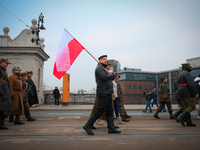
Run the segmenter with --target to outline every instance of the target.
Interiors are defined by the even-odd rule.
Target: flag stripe
[[[78,56],[82,51],[84,49],[86,49],[74,38],[73,37],[65,28],[64,30],[64,34],[63,32],[62,36],[57,53],[56,60],[54,64],[53,74],[59,79],[63,78],[62,77],[67,71],[73,63]]]

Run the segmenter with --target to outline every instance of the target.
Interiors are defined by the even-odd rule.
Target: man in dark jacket
[[[31,79],[33,75],[33,72],[31,71],[27,71],[27,74],[28,78],[26,82],[27,84],[31,86],[31,92],[29,92],[28,96],[28,100],[30,107],[35,104],[38,104],[38,97],[36,87],[32,79]]]
[[[181,104],[181,108],[180,108],[183,112],[180,117],[176,119],[176,121],[181,123],[182,126],[185,126],[184,121],[185,119],[187,122],[187,126],[197,126],[191,122],[191,117],[190,113],[194,110],[195,110],[196,106],[196,102],[195,97],[198,98],[199,96],[196,89],[194,85],[194,81],[192,77],[189,72],[192,70],[190,63],[183,63],[182,66],[182,70],[179,74],[178,78],[179,88],[179,93]]]
[[[53,93],[55,100],[55,106],[56,108],[58,104],[58,107],[60,107],[59,103],[60,93],[57,87],[55,87],[54,91],[53,89]],[[58,102],[58,103],[57,104],[57,102]]]
[[[98,106],[98,108],[89,119],[83,127],[84,130],[90,135],[94,135],[94,134],[91,129],[96,120],[105,112],[106,112],[106,116],[109,130],[108,129],[108,133],[121,133],[121,131],[116,130],[113,121],[113,114],[112,101],[113,85],[112,81],[115,77],[115,75],[111,72],[110,74],[106,69],[107,59],[107,55],[104,55],[99,57],[99,62],[95,70],[95,76],[97,87]]]
[[[155,103],[158,108],[157,100],[157,96],[156,87],[154,87],[152,91],[152,95],[153,99],[152,106],[152,108]]]
[[[4,126],[4,111],[10,111],[12,110],[12,106],[10,90],[8,78],[8,75],[6,69],[8,65],[9,63],[10,65],[10,63],[7,58],[4,58],[0,59],[0,129],[4,130],[8,129],[8,128]]]

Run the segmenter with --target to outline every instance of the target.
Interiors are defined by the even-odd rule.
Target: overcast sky
[[[58,47],[63,30],[65,28],[96,58],[103,54],[107,54],[109,59],[113,59],[117,60],[121,63],[121,67],[139,68],[143,71],[163,71],[178,68],[182,62],[186,62],[186,59],[192,58],[200,56],[200,0],[33,0],[0,0],[0,3],[26,24],[30,26],[33,18],[37,19],[41,12],[44,14],[44,26],[46,30],[40,32],[40,37],[45,37],[45,51],[51,58],[44,64],[44,84],[54,87],[55,86],[62,87],[62,81],[53,76],[53,66],[57,52]],[[75,61],[68,73],[70,74],[70,91],[76,91],[80,89],[90,90],[96,87],[94,73],[96,63],[94,59],[84,51],[83,51]],[[10,30],[9,35],[13,39],[23,30],[28,28],[0,5],[0,35],[3,35],[3,27],[9,27]]]

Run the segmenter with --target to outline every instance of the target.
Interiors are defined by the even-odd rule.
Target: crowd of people
[[[108,125],[108,133],[120,133],[122,132],[116,129],[120,128],[114,124],[114,111],[117,120],[116,124],[123,124],[128,121],[131,116],[127,115],[123,102],[123,87],[119,84],[120,79],[120,75],[118,73],[114,73],[110,68],[110,64],[107,60],[107,55],[103,55],[98,58],[99,62],[95,70],[95,76],[97,87],[97,93],[94,106],[89,119],[83,127],[84,130],[90,135],[94,135],[93,130],[97,128],[94,127],[94,123],[101,125],[104,124],[99,120],[106,120]],[[158,88],[159,104],[158,106],[157,101],[157,96],[156,87],[150,92],[147,87],[143,94],[146,100],[146,107],[144,111],[142,111],[146,113],[148,106],[150,110],[149,113],[153,113],[150,105],[152,100],[152,108],[155,103],[157,107],[156,113],[152,116],[159,120],[161,118],[157,115],[164,109],[166,104],[170,117],[170,119],[174,119],[183,126],[185,126],[185,121],[187,126],[196,126],[196,124],[193,124],[191,118],[191,113],[196,107],[196,99],[199,99],[200,89],[200,76],[194,80],[190,74],[190,71],[193,69],[189,63],[182,63],[182,70],[177,74],[177,78],[175,82],[176,99],[180,107],[180,109],[174,115],[171,104],[172,96],[170,96],[169,88],[166,83],[167,83],[167,77],[168,76],[164,75],[160,77],[160,84]],[[200,105],[199,107],[198,114],[197,118],[200,118]]]
[[[6,69],[10,63],[7,58],[1,58],[0,61],[0,129],[5,130],[9,129],[7,128],[9,127],[4,126],[4,121],[6,117],[9,117],[9,122],[14,123],[14,125],[22,125],[26,123],[20,121],[20,116],[26,116],[28,122],[29,121],[33,121],[37,120],[33,118],[30,113],[30,108],[33,104],[37,104],[38,102],[38,98],[36,88],[34,83],[31,78],[33,74],[33,72],[31,71],[21,72],[21,69],[18,67],[14,67],[12,70],[13,74],[8,77],[7,71]]]
[[[103,55],[98,58],[99,62],[95,70],[95,78],[97,86],[96,97],[94,106],[89,119],[83,127],[84,130],[90,135],[94,135],[93,130],[97,128],[94,125],[95,123],[100,125],[104,124],[100,120],[106,120],[107,122],[108,133],[121,133],[118,126],[114,125],[114,119],[117,119],[116,124],[120,124],[122,125],[130,121],[131,116],[127,114],[123,101],[123,88],[120,84],[120,75],[116,72],[114,72],[110,69],[111,65],[107,60],[107,55]],[[0,129],[6,130],[8,128],[4,126],[4,121],[6,117],[9,117],[9,122],[14,122],[15,125],[22,125],[26,123],[20,121],[20,116],[26,115],[27,121],[33,121],[37,120],[32,117],[31,116],[29,108],[34,104],[38,103],[37,91],[34,83],[31,78],[34,72],[31,71],[21,72],[21,68],[15,66],[12,70],[13,74],[8,77],[6,69],[10,63],[7,58],[2,58],[0,61]],[[196,124],[192,123],[191,116],[191,112],[196,109],[196,99],[198,99],[200,105],[200,100],[199,96],[200,92],[200,76],[193,79],[189,72],[193,69],[189,63],[183,63],[181,71],[177,73],[177,78],[174,83],[175,91],[175,98],[181,108],[173,114],[171,103],[172,98],[170,95],[169,88],[166,83],[167,83],[167,76],[164,75],[160,77],[160,84],[158,88],[159,104],[158,106],[157,101],[157,94],[156,87],[150,92],[147,87],[143,94],[146,100],[146,109],[142,112],[146,112],[149,106],[150,111],[148,112],[152,114],[152,110],[150,104],[152,100],[152,108],[155,103],[157,105],[157,109],[153,117],[160,119],[158,115],[163,109],[166,104],[170,117],[170,119],[174,119],[183,126],[196,126]],[[55,107],[60,106],[59,103],[60,94],[58,89],[56,86],[53,92],[55,100]],[[200,106],[199,107],[198,114],[197,118],[200,119]]]

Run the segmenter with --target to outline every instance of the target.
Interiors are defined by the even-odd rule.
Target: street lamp
[[[46,30],[46,27],[45,29],[43,25],[44,21],[43,17],[44,19],[44,17],[41,11],[41,15],[40,13],[38,20],[38,25],[37,23],[38,27],[35,31],[33,28],[32,33],[33,34],[37,33],[35,34],[38,36],[34,39],[33,37],[31,40],[33,44],[35,40],[36,43],[38,47],[39,43],[39,34],[40,30]],[[40,23],[41,21],[41,25],[40,27]]]

